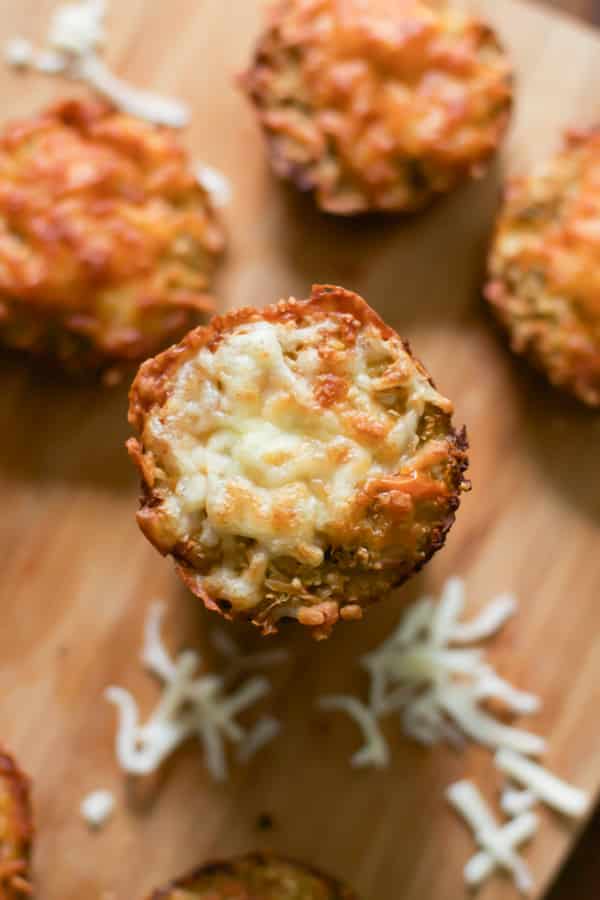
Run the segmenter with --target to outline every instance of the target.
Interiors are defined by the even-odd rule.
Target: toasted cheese
[[[223,334],[216,347],[203,347],[178,369],[165,404],[154,411],[145,427],[144,444],[158,449],[169,491],[165,506],[182,539],[198,533],[225,547],[231,539],[247,539],[251,547],[249,566],[237,570],[226,560],[201,579],[209,595],[231,597],[241,610],[259,603],[262,585],[271,560],[283,555],[311,568],[321,566],[328,543],[350,534],[356,518],[361,491],[370,481],[397,473],[419,448],[418,427],[427,403],[450,412],[450,404],[435,390],[398,338],[383,338],[374,326],[365,327],[348,344],[339,339],[339,323],[324,318],[302,327],[291,321],[252,320]],[[402,414],[397,411],[399,396],[406,400]]]

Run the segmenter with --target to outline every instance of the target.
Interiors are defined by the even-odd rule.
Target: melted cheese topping
[[[203,580],[209,593],[224,591],[238,603],[250,607],[255,604],[271,558],[286,555],[305,565],[319,567],[330,538],[348,533],[360,490],[369,480],[398,472],[419,447],[418,425],[427,403],[450,412],[450,404],[434,390],[397,338],[384,340],[374,328],[365,328],[349,346],[339,339],[340,322],[324,319],[300,328],[295,323],[258,320],[244,324],[226,334],[215,349],[204,348],[180,368],[166,404],[149,421],[146,441],[160,449],[161,464],[168,468],[172,488],[165,502],[183,537],[199,533],[204,546],[214,546],[241,537],[253,541],[250,564],[241,574],[225,564]]]

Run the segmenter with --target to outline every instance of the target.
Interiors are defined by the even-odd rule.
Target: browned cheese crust
[[[546,374],[552,384],[571,391],[578,399],[593,407],[600,407],[600,130],[567,134],[563,151],[525,177],[516,178],[509,182],[505,205],[500,215],[490,258],[486,296],[497,317],[508,333],[513,352],[525,355]]]
[[[0,341],[11,347],[53,357],[70,371],[110,369],[132,360],[138,362],[166,346],[198,323],[198,313],[215,308],[208,289],[215,263],[224,246],[224,237],[207,194],[198,184],[189,165],[187,155],[172,131],[153,126],[114,111],[101,101],[64,101],[35,117],[8,125],[0,138]]]
[[[306,865],[263,853],[255,853],[230,861],[207,864],[153,893],[148,900],[357,900],[356,895],[335,880]]]
[[[266,633],[274,632],[280,619],[292,617],[324,638],[338,619],[361,619],[363,608],[380,599],[422,567],[443,544],[458,507],[466,461],[466,433],[453,431],[451,403],[436,391],[425,369],[411,354],[409,348],[359,296],[336,286],[315,286],[308,301],[287,300],[260,310],[240,309],[189,333],[181,343],[142,365],[131,391],[129,419],[141,438],[128,441],[129,452],[142,473],[143,495],[138,521],[143,532],[162,554],[171,554],[185,583],[207,606],[228,618],[250,619]]]
[[[18,768],[13,759],[0,747],[0,900],[21,900],[31,894],[29,879],[29,862],[33,829],[29,792],[29,780]]]
[[[349,215],[371,211],[415,211],[471,176],[481,176],[504,135],[509,120],[513,98],[511,66],[490,26],[458,10],[413,0],[278,0],[271,11],[269,23],[258,45],[251,67],[242,82],[255,106],[268,143],[272,165],[277,175],[292,180],[302,191],[313,191],[319,207],[330,213]]]

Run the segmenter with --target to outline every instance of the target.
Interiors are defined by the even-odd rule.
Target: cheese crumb
[[[247,730],[236,721],[237,716],[269,692],[270,684],[266,678],[258,676],[249,679],[232,692],[227,694],[223,677],[213,674],[197,674],[202,659],[195,651],[185,651],[173,660],[162,642],[160,631],[165,608],[156,603],[150,609],[146,623],[144,644],[141,656],[143,664],[164,683],[163,692],[157,705],[145,724],[140,724],[137,703],[128,691],[119,687],[108,687],[105,697],[117,707],[119,716],[116,744],[117,758],[123,770],[135,775],[145,775],[156,771],[165,759],[190,737],[198,737],[204,748],[207,768],[215,780],[222,781],[227,777],[225,741],[229,740],[238,745],[242,758],[248,759],[278,733],[277,723],[269,718],[260,720],[254,730]]]
[[[114,809],[115,803],[114,795],[109,790],[96,790],[89,794],[82,800],[80,810],[82,816],[89,827],[95,829],[101,828],[108,820],[111,816]]]
[[[31,43],[26,39],[19,37],[15,37],[8,42],[5,47],[5,59],[8,64],[16,68],[25,68],[32,64],[34,53],[34,49]]]

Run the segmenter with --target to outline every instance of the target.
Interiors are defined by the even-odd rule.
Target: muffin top
[[[505,205],[500,215],[490,259],[490,278],[485,294],[497,315],[509,332],[513,350],[529,355],[555,385],[571,390],[579,399],[592,406],[600,406],[600,130],[568,133],[563,151],[552,159],[536,167],[530,175],[513,179],[508,186]]]
[[[486,24],[445,4],[429,4],[415,0],[279,0],[272,9],[269,25],[258,46],[253,63],[243,81],[258,110],[260,121],[268,137],[273,164],[278,174],[291,179],[303,190],[314,190],[319,206],[332,213],[351,214],[374,210],[415,210],[453,187],[461,178],[479,174],[505,132],[512,102],[511,67],[492,30]]]
[[[306,866],[266,854],[256,853],[228,862],[209,864],[153,894],[151,900],[294,900],[356,900],[355,895],[334,880]]]
[[[192,174],[187,155],[173,133],[117,112],[101,101],[64,101],[35,117],[10,124],[0,136],[0,340],[12,346],[53,355],[74,369],[125,359],[140,359],[160,349],[197,322],[197,311],[212,308],[208,282],[224,240],[208,196]]]
[[[181,344],[143,365],[132,388],[130,420],[141,436],[128,445],[142,472],[146,495],[138,518],[142,529],[162,552],[174,554],[189,585],[213,608],[254,619],[268,632],[281,617],[292,616],[304,624],[326,629],[337,617],[358,618],[362,606],[408,576],[443,541],[460,488],[464,453],[450,423],[452,405],[436,389],[405,343],[359,297],[338,287],[315,287],[309,301],[288,300],[262,310],[239,310],[189,334]]]

